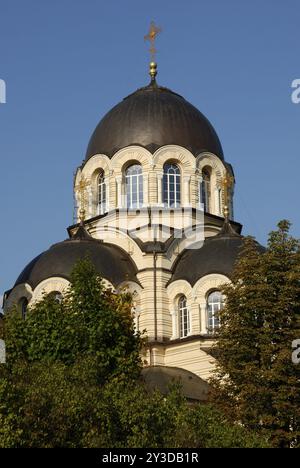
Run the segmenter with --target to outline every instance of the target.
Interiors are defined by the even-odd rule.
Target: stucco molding
[[[52,277],[44,280],[36,286],[36,287],[33,292],[32,300],[31,302],[33,303],[42,300],[44,295],[47,295],[53,292],[58,292],[62,294],[64,294],[68,288],[70,284],[68,280],[64,278],[60,277]]]
[[[177,307],[177,303],[178,299],[181,295],[184,295],[187,299],[188,303],[192,302],[193,295],[193,291],[191,286],[187,281],[183,280],[177,280],[169,285],[167,288],[167,293],[169,298],[170,308],[171,313],[173,309]]]
[[[143,172],[147,172],[151,170],[151,168],[153,161],[152,154],[146,149],[139,146],[130,146],[120,150],[115,154],[111,160],[111,167],[114,171],[115,175],[123,175],[125,170],[126,166],[132,162],[137,162],[141,164]]]
[[[102,170],[104,171],[105,177],[108,177],[112,168],[111,161],[106,155],[100,154],[96,154],[86,162],[81,171],[82,175],[88,179],[89,180],[94,175],[92,174],[99,173],[101,169]],[[78,180],[77,183],[78,183],[80,179],[80,175]]]
[[[26,283],[16,285],[13,289],[5,303],[4,313],[11,309],[14,305],[18,305],[21,299],[26,298],[29,304],[32,299],[33,293],[33,291],[30,285]]]
[[[216,175],[217,184],[218,183],[219,183],[221,178],[225,173],[226,172],[226,168],[223,162],[215,154],[208,152],[203,152],[198,155],[196,159],[196,166],[199,172],[200,177],[202,174],[202,170],[207,166],[212,168]]]
[[[193,295],[196,301],[200,304],[206,303],[206,298],[209,291],[216,289],[220,289],[221,286],[231,281],[230,279],[224,275],[220,274],[211,274],[203,277],[197,281],[193,288]]]
[[[177,145],[167,145],[160,148],[155,152],[153,156],[153,160],[155,167],[155,171],[159,173],[163,173],[163,168],[165,163],[170,160],[178,162],[181,169],[182,175],[191,175],[195,173],[196,168],[195,157],[187,149]]]

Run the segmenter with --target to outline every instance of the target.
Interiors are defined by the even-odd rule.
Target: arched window
[[[164,205],[169,208],[175,208],[180,206],[181,198],[180,168],[175,164],[167,163],[164,165],[163,188],[163,197]]]
[[[63,298],[63,296],[61,292],[57,291],[52,291],[54,292],[49,293],[49,297],[51,297],[55,302],[60,303],[62,302]]]
[[[127,208],[135,209],[143,206],[143,179],[142,168],[139,164],[135,164],[131,166],[126,170],[126,186],[127,204]]]
[[[187,300],[185,296],[181,296],[178,303],[179,321],[179,334],[180,338],[182,338],[187,337],[190,333],[190,315],[189,310],[187,306]]]
[[[208,322],[207,326],[209,334],[210,333],[214,333],[215,330],[219,328],[220,323],[219,316],[219,311],[223,309],[224,303],[224,298],[220,291],[214,291],[208,295],[207,302],[207,316]]]
[[[210,212],[211,208],[211,179],[210,172],[206,169],[204,169],[202,173],[202,181],[200,185],[200,200],[203,206],[204,211],[206,212]]]
[[[20,307],[20,311],[22,316],[22,319],[25,320],[26,318],[28,306],[29,302],[28,302],[27,298],[22,298],[19,303]]]
[[[107,210],[107,194],[105,176],[103,171],[101,171],[98,177],[98,213],[99,215],[104,214]]]

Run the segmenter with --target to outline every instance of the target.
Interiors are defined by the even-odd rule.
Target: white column
[[[116,205],[118,208],[122,208],[123,207],[122,192],[122,176],[118,176],[116,177],[117,191],[117,198]]]
[[[220,199],[219,194],[219,187],[216,187],[214,193],[214,210],[214,214],[219,215],[221,215]]]
[[[106,197],[106,212],[110,211],[109,210],[110,200],[110,177],[106,177],[105,180]]]
[[[163,190],[162,186],[163,180],[163,173],[158,173],[157,176],[157,202],[159,206],[162,206],[163,202]]]
[[[178,337],[178,317],[177,312],[175,309],[171,311],[172,323],[172,333],[171,340],[177,339]]]
[[[222,199],[222,191],[221,187],[218,187],[218,192],[219,208],[219,215],[222,216],[223,214]]]
[[[107,179],[109,187],[109,198],[108,203],[109,209],[114,209],[117,207],[116,200],[117,199],[116,186],[114,174],[114,171],[110,170]]]
[[[203,182],[203,178],[202,175],[199,175],[197,178],[197,185],[198,183],[197,187],[198,197],[197,196],[198,200],[198,203],[197,208],[200,209],[203,207],[203,204],[201,200],[201,190],[200,192],[201,183]]]
[[[89,218],[92,218],[94,214],[93,211],[93,195],[91,186],[90,186],[87,191],[88,206],[87,207],[87,214]]]
[[[143,198],[144,196],[143,204],[144,206],[148,206],[149,202],[149,174],[147,173],[145,174],[143,174]]]
[[[193,315],[193,309],[192,305],[188,302],[187,304],[189,317],[189,331],[188,336],[191,336],[193,333]]]
[[[207,310],[206,303],[201,303],[200,306],[200,318],[201,334],[207,334]]]
[[[190,204],[190,184],[191,176],[185,176],[183,177],[184,183],[183,202],[183,206],[189,206]]]

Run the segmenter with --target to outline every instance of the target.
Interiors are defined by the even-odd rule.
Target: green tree
[[[118,387],[108,385],[104,392],[111,406],[111,411],[106,413],[109,417],[105,422],[104,428],[106,433],[111,433],[105,430],[112,427],[120,428],[117,438],[115,429],[112,431],[113,437],[107,441],[107,447],[124,447],[185,448],[210,448],[267,447],[268,445],[265,439],[236,425],[231,424],[220,412],[211,406],[200,404],[189,405],[181,393],[180,386],[174,384],[170,389],[170,393],[166,396],[156,392],[149,394],[143,385],[130,386],[122,384]],[[121,396],[119,391],[122,386]]]
[[[158,392],[149,392],[141,379],[140,352],[143,342],[139,334],[135,334],[131,311],[131,297],[126,293],[116,295],[104,287],[90,262],[86,259],[75,266],[70,288],[62,302],[56,302],[53,297],[47,296],[29,309],[26,320],[22,320],[17,310],[13,310],[5,318],[3,331],[7,347],[7,365],[0,365],[0,447],[70,447],[125,447],[266,447],[267,442],[239,426],[228,422],[224,416],[210,406],[188,405],[177,386],[166,396]]]
[[[61,302],[56,301],[50,294],[30,308],[25,321],[21,317],[17,309],[12,310],[5,318],[4,338],[6,343],[7,361],[9,366],[13,365],[16,360],[31,363],[45,361],[59,361],[69,366],[80,358],[92,356],[97,362],[99,383],[106,381],[108,377],[116,374],[121,375],[139,376],[141,366],[140,353],[143,342],[139,333],[134,333],[134,327],[131,310],[132,302],[131,295],[126,292],[116,295],[111,289],[105,288],[89,259],[84,259],[75,266],[71,278],[71,285],[65,296]]]
[[[270,233],[267,250],[261,253],[254,238],[245,238],[244,245],[232,277],[232,282],[224,286],[223,291],[226,297],[226,306],[220,314],[221,325],[217,338],[216,351],[218,366],[212,383],[214,388],[213,396],[219,407],[234,421],[240,421],[244,426],[269,436],[274,447],[300,446],[300,367],[292,363],[292,342],[299,337],[300,287],[300,252],[299,241],[289,235],[289,222],[283,221],[278,224],[278,230]]]
[[[174,448],[189,447],[193,448],[230,447],[268,447],[265,440],[239,426],[229,423],[221,413],[212,407],[204,405],[189,405],[182,396],[179,388],[174,386],[166,397],[157,391],[149,393],[141,380],[127,380],[113,379],[99,387],[95,362],[90,358],[68,366],[60,362],[19,364],[5,377],[3,373],[0,388],[0,447],[47,448],[57,447],[76,448],[84,447],[95,448]]]

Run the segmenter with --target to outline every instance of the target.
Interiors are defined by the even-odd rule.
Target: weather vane
[[[234,184],[234,177],[227,172],[229,171],[226,171],[226,173],[223,178],[222,177],[221,183],[223,194],[223,211],[224,217],[227,221],[229,218],[229,205],[232,188]]]
[[[83,175],[80,180],[78,185],[74,188],[79,192],[80,198],[80,205],[79,218],[81,223],[83,223],[85,219],[86,211],[86,190],[90,183]]]
[[[144,35],[144,40],[150,42],[150,48],[149,50],[151,55],[150,72],[151,79],[154,80],[157,73],[157,66],[155,61],[157,50],[155,47],[155,41],[158,34],[161,33],[162,29],[161,28],[156,26],[153,20],[150,25],[150,28],[148,33],[145,37]]]

